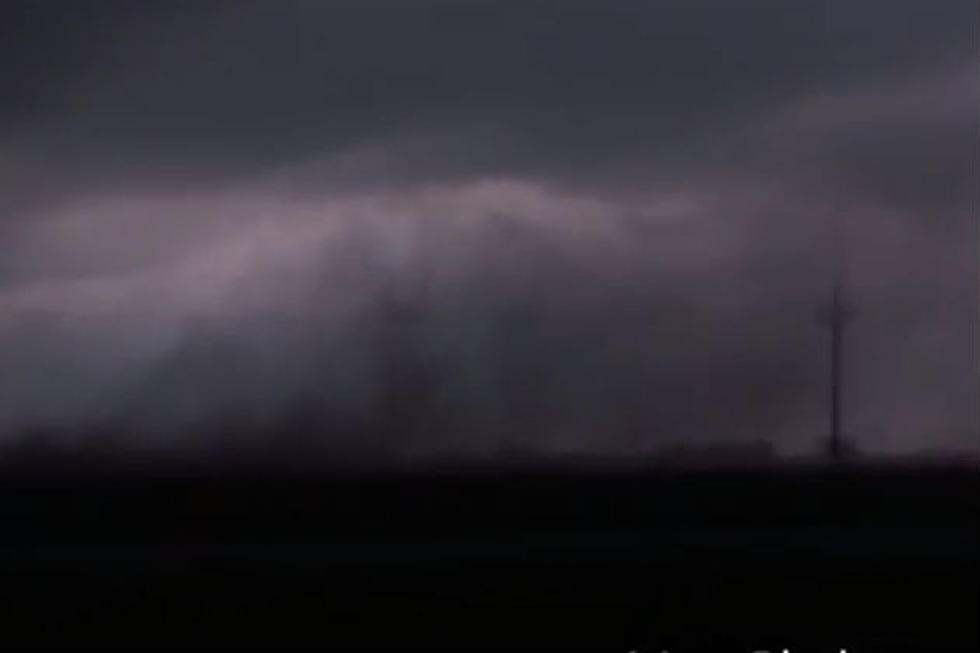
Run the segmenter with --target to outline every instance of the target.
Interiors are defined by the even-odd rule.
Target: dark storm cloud
[[[973,51],[974,8],[968,2],[774,2],[728,3],[680,0],[654,3],[502,2],[373,2],[81,3],[77,6],[14,2],[5,25],[7,89],[4,106],[19,129],[37,128],[55,149],[91,148],[120,165],[145,166],[153,156],[182,168],[198,157],[226,168],[274,163],[404,129],[486,122],[514,131],[516,140],[532,139],[523,155],[558,159],[656,142],[658,148],[684,146],[685,131],[804,93],[884,73],[953,65],[964,69]]]
[[[868,315],[854,329],[854,424],[879,449],[975,444],[976,361],[970,359],[975,302],[977,115],[976,6],[961,0],[570,2],[464,2],[173,2],[5,3],[0,28],[0,330],[0,419],[10,430],[35,420],[112,420],[165,433],[231,413],[242,423],[274,423],[303,403],[322,421],[365,420],[382,385],[372,333],[386,322],[374,299],[387,285],[402,291],[424,284],[426,308],[410,340],[442,378],[436,393],[442,430],[431,425],[421,449],[484,448],[503,438],[551,448],[636,451],[673,439],[771,436],[799,448],[822,430],[823,340],[811,316],[826,294],[827,215],[844,214],[848,221],[854,293]]]

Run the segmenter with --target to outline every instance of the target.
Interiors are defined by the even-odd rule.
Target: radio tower
[[[830,432],[826,445],[828,458],[833,461],[841,461],[851,450],[842,431],[843,421],[843,410],[842,397],[844,373],[844,335],[845,329],[854,317],[854,310],[846,299],[846,260],[842,218],[837,214],[833,221],[831,304],[822,308],[819,314],[820,322],[829,329],[830,339],[829,393],[829,410]]]

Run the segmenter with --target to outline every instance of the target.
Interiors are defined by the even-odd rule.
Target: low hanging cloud
[[[962,1],[726,3],[703,0],[680,3],[330,3],[91,4],[73,9],[14,2],[7,10],[4,69],[11,81],[0,108],[0,433],[8,438],[37,425],[71,433],[116,424],[133,440],[189,445],[213,431],[280,433],[299,424],[341,452],[489,453],[501,447],[637,455],[671,443],[767,438],[786,451],[811,451],[826,429],[826,335],[813,317],[829,295],[830,217],[846,221],[849,293],[860,315],[847,334],[846,428],[868,451],[890,452],[938,448],[977,449],[978,376],[973,348],[977,298],[976,141],[980,92],[972,62],[975,7]],[[417,387],[399,400],[388,397],[397,384]]]

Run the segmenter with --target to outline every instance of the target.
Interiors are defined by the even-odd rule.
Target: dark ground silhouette
[[[18,465],[8,462],[0,474],[0,581],[5,589],[1,616],[5,637],[27,635],[27,648],[272,650],[623,651],[634,650],[948,651],[977,649],[980,575],[977,552],[980,476],[972,466],[820,466],[644,469],[579,461],[547,468],[527,457],[501,464],[398,472],[352,466],[333,470],[257,464],[257,452],[218,467],[154,457],[153,464],[112,466],[110,456],[56,460],[37,440]]]

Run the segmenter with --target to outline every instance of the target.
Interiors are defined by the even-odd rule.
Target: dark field
[[[142,475],[80,475],[7,472],[0,488],[2,623],[6,651],[23,635],[26,648],[204,650],[324,649],[328,650],[717,651],[928,651],[979,650],[980,574],[977,551],[980,478],[975,469],[961,467],[921,470],[894,468],[799,469],[780,471],[606,471],[491,473],[485,471],[320,478],[283,474],[178,475],[143,470]]]

